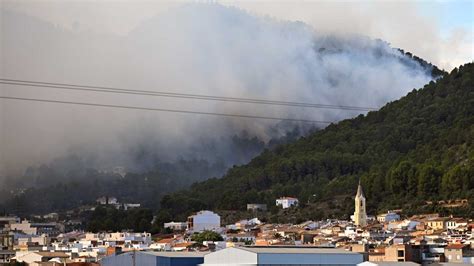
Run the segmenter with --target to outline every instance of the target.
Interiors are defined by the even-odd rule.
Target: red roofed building
[[[175,244],[172,248],[172,251],[184,251],[188,249],[188,248],[194,244],[194,242],[182,242],[184,243],[179,243]]]
[[[150,248],[154,250],[169,251],[171,251],[172,246],[176,243],[176,240],[173,238],[164,238],[150,245]]]
[[[463,251],[466,247],[465,245],[461,244],[449,244],[449,245],[445,247],[444,251],[446,262],[453,263],[462,263],[463,261]]]

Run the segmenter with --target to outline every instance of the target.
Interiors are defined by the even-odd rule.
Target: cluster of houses
[[[24,263],[28,265],[47,265],[51,262],[59,263],[58,265],[69,263],[73,265],[87,265],[97,263],[102,258],[122,251],[133,250],[145,250],[153,247],[154,242],[150,233],[119,232],[109,233],[90,233],[78,231],[73,231],[65,233],[60,223],[32,223],[26,220],[21,221],[16,217],[0,217],[0,222],[3,226],[0,230],[0,265],[4,263],[17,262]]]
[[[34,223],[14,217],[0,217],[0,263],[18,262],[30,265],[223,265],[249,264],[253,265],[272,264],[303,265],[327,264],[372,266],[397,264],[404,265],[453,263],[464,264],[474,264],[474,220],[452,217],[442,217],[436,214],[422,215],[401,219],[398,209],[373,217],[367,216],[365,212],[365,198],[360,185],[355,200],[355,211],[351,221],[333,219],[317,221],[309,221],[299,224],[276,224],[264,223],[256,217],[237,221],[235,223],[222,225],[220,216],[213,211],[205,210],[193,214],[184,222],[169,221],[163,225],[173,233],[154,235],[144,232],[115,232],[91,233],[80,231],[68,231],[59,223]],[[221,241],[193,242],[193,235],[207,231],[212,231],[221,236]],[[284,197],[276,200],[275,204],[285,208],[290,208],[298,204],[298,199],[289,197]],[[266,210],[266,204],[248,204],[248,210]]]

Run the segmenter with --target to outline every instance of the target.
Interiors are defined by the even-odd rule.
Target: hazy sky
[[[81,84],[184,93],[345,105],[380,107],[429,82],[432,78],[418,65],[403,64],[407,59],[391,47],[402,48],[447,70],[473,60],[473,2],[387,2],[296,1],[224,2],[217,4],[182,4],[186,2],[104,1],[0,1],[0,77],[7,78]],[[68,153],[103,154],[104,160],[113,164],[122,159],[116,157],[142,145],[172,159],[181,155],[225,157],[234,151],[222,143],[214,145],[220,149],[212,150],[204,139],[218,140],[245,130],[265,140],[285,134],[290,127],[271,121],[232,119],[164,113],[154,113],[3,100],[0,104],[0,176],[4,165],[17,171],[28,165],[45,162]],[[85,102],[212,112],[333,121],[355,116],[358,112],[212,102],[92,93],[75,92],[6,85],[0,85],[0,93],[9,96]],[[301,23],[288,23],[287,21],[304,21],[309,27]],[[371,40],[379,38],[392,45],[383,42]]]
[[[474,22],[474,1],[461,1],[281,1],[222,1],[221,3],[238,7],[260,15],[266,15],[280,19],[306,22],[314,27],[317,31],[346,32],[358,33],[386,40],[396,47],[400,47],[432,62],[444,69],[449,70],[459,65],[473,60],[474,48],[473,42]],[[46,20],[55,24],[81,31],[87,31],[108,32],[118,34],[126,34],[143,21],[172,7],[179,5],[185,2],[151,1],[99,1],[95,0],[73,1],[64,0],[60,1],[26,0],[0,0],[4,8],[28,14]]]

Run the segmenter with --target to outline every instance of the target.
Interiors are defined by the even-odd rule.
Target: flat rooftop
[[[379,261],[376,261],[372,262],[368,262],[373,265],[384,266],[419,266],[420,264],[413,262],[389,262],[383,261],[377,262]],[[459,264],[457,265],[461,265],[463,264]]]
[[[169,252],[165,251],[161,252],[162,251],[139,251],[139,252],[155,256],[159,257],[163,257],[184,258],[190,258],[203,257],[207,254],[209,254],[209,252],[182,252],[176,251],[178,252],[167,251]]]
[[[0,255],[6,255],[10,254],[15,255],[16,253],[16,251],[12,250],[0,250]]]
[[[351,255],[359,253],[348,251],[343,249],[331,248],[320,247],[304,246],[246,246],[242,247],[236,247],[236,248],[244,250],[255,253],[281,253],[304,254],[344,254]]]

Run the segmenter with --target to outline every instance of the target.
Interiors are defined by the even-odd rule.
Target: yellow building
[[[441,218],[430,218],[432,219],[428,219],[425,221],[425,225],[434,230],[441,230],[445,229],[445,220],[447,219]]]

